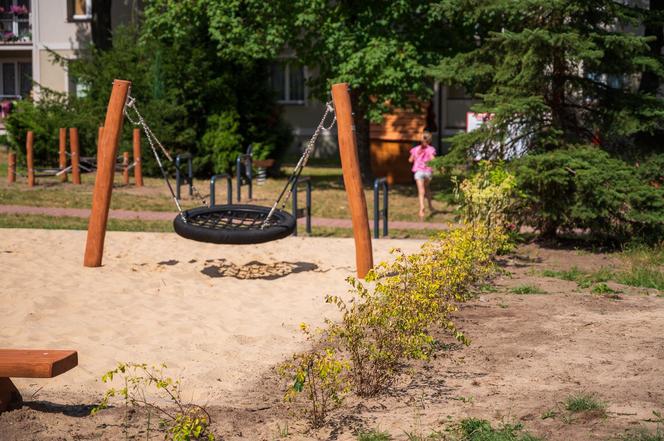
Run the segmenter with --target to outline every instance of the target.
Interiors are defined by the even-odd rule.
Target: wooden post
[[[123,152],[123,181],[124,185],[128,185],[129,183],[129,152]]]
[[[80,157],[79,154],[80,150],[78,132],[77,128],[70,128],[69,132],[70,136],[70,147],[72,170],[72,180],[73,184],[79,185],[81,184],[79,162]]]
[[[133,128],[133,148],[134,166],[135,186],[139,187],[143,186],[142,172],[141,157],[141,152],[140,129],[138,128]]]
[[[101,150],[100,148],[103,131],[103,126],[98,127],[97,147],[97,152],[96,156],[97,166],[97,171],[98,171],[100,167],[101,155]]]
[[[98,267],[102,265],[103,250],[114,177],[116,155],[124,118],[123,111],[131,82],[122,80],[115,80],[109,101],[104,126],[99,146],[98,161],[99,166],[97,173],[93,195],[92,207],[89,222],[84,260],[84,267]]]
[[[59,128],[59,166],[60,170],[61,170],[67,167],[66,148],[66,128]],[[60,177],[60,182],[67,182],[67,173],[62,173]]]
[[[34,168],[34,161],[33,146],[34,136],[32,131],[28,131],[26,141],[26,159],[27,163],[28,183],[28,187],[34,187],[35,183]]]
[[[14,151],[8,152],[7,171],[7,183],[10,184],[14,183],[16,180],[16,155]]]
[[[356,265],[358,278],[364,278],[373,265],[372,247],[366,201],[361,178],[354,126],[353,123],[351,101],[347,83],[340,83],[332,86],[332,96],[334,104],[337,122],[339,147],[342,167],[343,178],[350,209],[356,249]]]

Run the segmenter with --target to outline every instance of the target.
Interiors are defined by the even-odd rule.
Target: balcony
[[[13,2],[5,2],[0,2],[0,46],[30,46],[32,42],[31,23],[29,10],[27,6]]]

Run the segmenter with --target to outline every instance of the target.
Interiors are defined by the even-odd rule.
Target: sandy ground
[[[80,231],[11,230],[0,230],[0,257],[2,301],[0,305],[0,347],[74,349],[79,351],[79,367],[53,380],[16,379],[15,383],[27,398],[38,390],[39,399],[68,403],[80,402],[81,397],[94,398],[106,388],[98,379],[119,361],[144,362],[150,364],[166,363],[172,373],[183,378],[183,386],[195,401],[217,403],[241,392],[245,384],[253,382],[267,369],[298,349],[302,341],[298,326],[303,321],[318,326],[326,316],[333,317],[334,308],[324,302],[325,295],[346,293],[344,279],[354,271],[354,245],[352,239],[292,238],[266,244],[239,247],[204,244],[182,239],[175,234],[110,232],[107,237],[103,267],[94,269],[82,267],[86,233]],[[410,251],[417,249],[419,241],[375,241],[376,260],[386,258],[390,248],[397,246]]]
[[[425,436],[465,417],[485,418],[495,423],[522,423],[529,432],[549,440],[609,440],[637,427],[655,428],[653,411],[664,411],[664,300],[657,291],[608,284],[621,293],[603,296],[578,287],[575,283],[540,276],[543,269],[616,267],[622,263],[609,255],[526,246],[501,262],[507,272],[496,281],[498,292],[484,293],[461,308],[456,321],[472,340],[471,346],[450,345],[429,363],[407,365],[397,383],[379,397],[364,401],[350,396],[321,429],[311,430],[297,408],[282,403],[282,385],[273,367],[302,346],[296,327],[303,320],[315,325],[334,312],[322,302],[324,294],[346,292],[342,279],[352,271],[353,251],[351,240],[295,238],[250,248],[209,246],[181,240],[170,234],[110,233],[104,268],[92,270],[81,268],[84,233],[0,230],[0,259],[2,283],[0,346],[71,347],[80,351],[80,367],[53,380],[16,380],[28,401],[23,409],[0,415],[0,440],[66,440],[121,439],[122,408],[110,409],[92,417],[87,414],[104,386],[94,381],[118,360],[166,362],[180,374],[195,400],[208,403],[219,440],[355,440],[358,431],[379,427],[393,434],[395,440],[413,439],[407,433]],[[594,394],[608,406],[606,418],[566,412],[563,403],[570,395],[582,392]],[[375,241],[376,256],[383,259],[392,245],[414,251],[419,242]],[[525,284],[538,285],[545,293],[534,295],[512,295],[510,288]],[[143,440],[145,423],[138,414],[131,417],[131,431]]]

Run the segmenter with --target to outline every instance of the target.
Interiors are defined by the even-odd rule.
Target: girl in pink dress
[[[430,188],[430,182],[432,178],[433,169],[426,164],[436,156],[436,149],[430,145],[432,138],[431,132],[425,131],[422,136],[421,144],[412,148],[410,152],[409,162],[413,164],[412,169],[418,190],[419,204],[420,207],[419,214],[420,219],[423,219],[425,215],[425,207],[424,202],[426,198],[430,212],[434,212]]]

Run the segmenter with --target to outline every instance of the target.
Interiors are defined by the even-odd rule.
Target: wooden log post
[[[29,187],[34,187],[35,183],[34,158],[33,148],[34,136],[33,131],[28,131],[26,139],[26,160],[27,164],[28,184]]]
[[[66,128],[59,128],[59,166],[60,170],[67,168],[66,145]],[[67,173],[62,173],[60,176],[60,182],[67,182]]]
[[[100,150],[102,136],[103,134],[103,126],[98,127],[97,147],[96,159],[97,163],[96,165],[98,171],[100,167],[101,153],[101,148]]]
[[[92,207],[89,222],[84,260],[84,267],[99,267],[102,263],[103,251],[114,178],[115,160],[124,118],[124,107],[131,82],[122,80],[115,80],[113,86],[107,109],[105,121],[99,146],[98,161],[99,166],[97,173],[93,195]]]
[[[123,184],[128,186],[129,182],[129,152],[123,152]]]
[[[135,127],[133,130],[133,149],[134,167],[135,187],[142,187],[143,185],[142,171],[141,158],[141,152],[140,129]]]
[[[334,104],[337,122],[338,138],[344,183],[350,208],[356,251],[356,270],[359,278],[364,278],[373,265],[372,247],[367,208],[366,200],[363,188],[356,142],[355,129],[353,123],[351,101],[347,83],[340,83],[332,86],[332,96]]]
[[[77,128],[70,128],[69,132],[70,138],[70,149],[72,169],[72,180],[73,184],[79,185],[81,184],[79,163],[80,157],[80,151],[78,131]]]
[[[7,183],[10,184],[14,183],[16,180],[16,153],[12,151],[8,152],[7,169]]]

